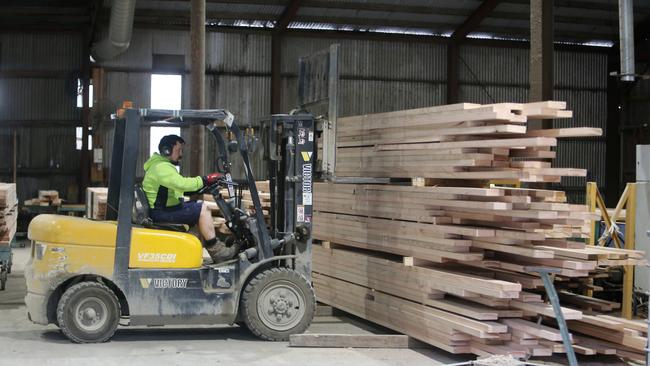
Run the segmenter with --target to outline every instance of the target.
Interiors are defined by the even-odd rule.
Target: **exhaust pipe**
[[[619,22],[620,44],[620,63],[621,69],[620,73],[622,81],[635,81],[635,62],[634,39],[633,0],[619,0]]]
[[[96,62],[106,61],[112,59],[125,52],[129,47],[131,39],[133,25],[136,0],[113,0],[109,24],[108,36],[104,39],[93,44],[91,48],[91,55]]]

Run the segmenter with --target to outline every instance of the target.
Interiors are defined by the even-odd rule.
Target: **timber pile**
[[[508,179],[524,182],[560,182],[561,176],[586,176],[586,169],[552,168],[550,162],[541,160],[555,158],[555,152],[550,149],[557,145],[557,137],[601,136],[602,132],[599,128],[577,128],[536,131],[526,131],[527,120],[551,118],[570,118],[573,112],[567,111],[565,102],[542,102],[525,104],[505,103],[489,105],[461,104],[341,118],[337,122],[336,175],[342,177],[368,177],[458,179],[477,180]],[[523,161],[513,159],[522,157],[537,159]]]
[[[10,245],[16,233],[18,210],[17,212],[18,201],[16,191],[16,184],[10,183],[0,183],[0,245]]]
[[[108,188],[104,187],[88,187],[86,193],[86,217],[95,220],[106,220],[107,200]]]
[[[54,190],[38,190],[38,197],[33,199],[25,200],[24,205],[29,206],[61,206],[63,200],[59,196],[58,191]]]
[[[641,357],[638,346],[647,336],[621,320],[601,319],[599,323],[586,320],[598,313],[615,311],[619,304],[577,295],[571,292],[585,287],[588,279],[603,275],[609,266],[645,264],[644,252],[586,246],[581,240],[587,236],[590,222],[598,217],[583,205],[569,204],[563,191],[499,187],[481,188],[491,179],[509,179],[520,182],[559,182],[562,176],[585,176],[585,170],[551,167],[557,137],[600,135],[600,129],[565,129],[526,131],[527,119],[562,118],[572,116],[561,101],[528,104],[454,105],[339,119],[336,176],[358,177],[425,178],[426,186],[315,183],[313,237],[324,242],[314,248],[314,285],[318,300],[453,353],[473,353],[478,355],[509,354],[519,357],[548,355],[563,352],[560,333],[554,321],[539,325],[536,320],[554,318],[552,307],[545,302],[542,279],[527,268],[533,266],[558,268],[555,284],[561,291],[564,317],[570,320],[575,352],[585,354],[616,354],[633,358]],[[607,329],[617,327],[618,333],[601,331]]]
[[[227,228],[225,220],[211,194],[204,194],[203,199],[210,209],[212,213],[215,228],[219,233],[226,234],[230,234],[230,230]],[[269,181],[257,181],[256,184],[265,219],[268,226],[270,223],[269,213],[271,202]],[[242,192],[242,197],[241,208],[248,211],[251,215],[255,210],[249,190],[245,189]],[[225,199],[229,198],[228,192],[225,188],[221,193]]]

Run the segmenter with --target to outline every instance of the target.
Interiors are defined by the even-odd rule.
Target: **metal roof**
[[[434,35],[449,36],[482,4],[481,0],[303,0],[295,16],[288,25],[288,29],[327,30]],[[555,0],[555,39],[560,42],[599,43],[610,44],[618,39],[618,8],[616,0]],[[49,0],[37,0],[27,1],[9,0],[0,5],[0,22],[6,27],[23,24],[38,25],[61,25],[90,24],[96,6],[100,20],[108,18],[111,1]],[[273,28],[291,0],[206,0],[207,23],[213,27],[240,27]],[[516,39],[527,39],[529,34],[529,0],[502,0],[468,37]],[[190,0],[139,0],[136,7],[136,24],[154,27],[189,25]],[[635,1],[635,23],[650,22],[650,1]],[[100,9],[96,4],[103,4]]]

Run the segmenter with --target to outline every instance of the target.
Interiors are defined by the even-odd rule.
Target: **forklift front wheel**
[[[59,301],[57,309],[57,322],[62,332],[72,341],[76,343],[97,343],[104,342],[111,338],[117,328],[120,317],[120,306],[116,295],[106,286],[97,282],[81,282],[67,289]]]
[[[314,316],[315,308],[315,297],[312,287],[302,275],[288,268],[271,268],[256,275],[247,285],[243,293],[241,308],[246,325],[255,335],[263,339],[273,341],[287,341],[290,335],[303,333],[309,326]]]

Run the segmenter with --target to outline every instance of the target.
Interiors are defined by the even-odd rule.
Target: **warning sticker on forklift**
[[[299,128],[298,131],[298,143],[299,145],[303,145],[305,144],[307,135],[306,130],[305,128]]]
[[[303,193],[303,199],[302,203],[305,205],[312,205],[312,193]]]
[[[295,221],[300,222],[305,222],[305,213],[304,206],[302,205],[297,205],[297,216],[296,214],[297,220]]]

